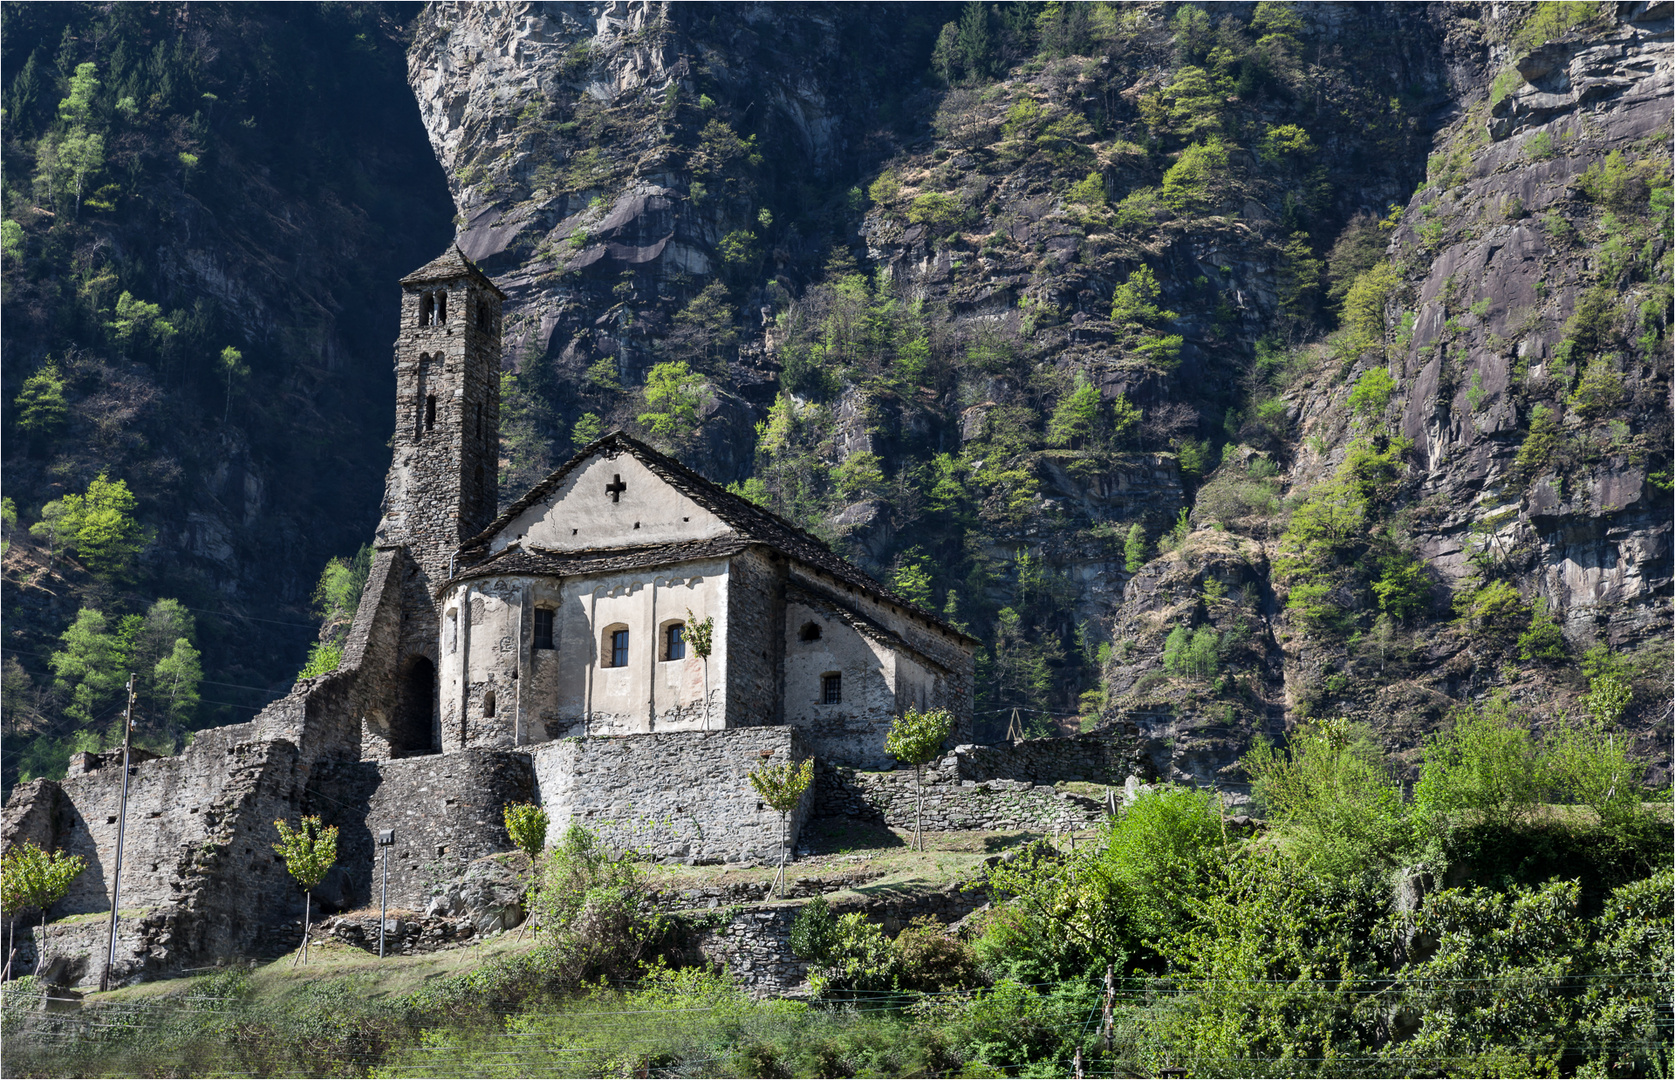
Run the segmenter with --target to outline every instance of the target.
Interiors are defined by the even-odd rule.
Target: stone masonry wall
[[[436,883],[458,877],[472,859],[513,848],[504,826],[503,809],[507,803],[535,800],[534,772],[529,754],[475,749],[443,755],[333,765],[309,785],[309,806],[327,824],[338,824],[342,901],[337,906],[347,909],[378,903],[382,862],[375,840],[379,830],[394,829],[396,839],[389,858],[389,902],[391,906],[423,911]]]
[[[696,949],[707,959],[724,966],[747,993],[757,997],[774,997],[807,991],[808,965],[794,957],[789,942],[791,927],[807,900],[752,905],[739,912],[728,924],[699,932]],[[956,883],[934,891],[911,893],[888,893],[861,899],[845,898],[831,903],[834,917],[859,911],[893,937],[915,920],[926,915],[945,925],[958,921],[988,900],[980,891],[964,892]]]
[[[674,732],[613,738],[564,739],[533,749],[536,782],[541,802],[550,814],[549,843],[555,842],[572,820],[587,826],[612,845],[639,850],[655,858],[703,863],[777,860],[781,833],[779,814],[761,803],[746,778],[758,765],[803,760],[808,755],[794,729],[776,726],[701,732]],[[790,817],[789,834],[792,846],[812,801],[808,796]]]
[[[1139,740],[1129,728],[1106,727],[1070,736],[1026,740],[1010,745],[963,745],[955,748],[958,778],[967,781],[1014,780],[1048,786],[1059,781],[1076,781],[1121,786],[1129,775],[1149,775],[1149,764]]]
[[[719,644],[727,650],[726,687],[724,698],[725,726],[732,728],[774,724],[782,721],[784,625],[785,614],[783,561],[777,565],[758,548],[735,555],[729,562],[726,621],[728,641]]]
[[[1103,819],[1105,810],[1099,801],[1018,780],[959,781],[950,767],[935,771],[927,766],[922,821],[926,831],[1017,831],[1050,832]],[[914,828],[918,795],[912,769],[879,773],[831,767],[818,770],[816,812],[821,818],[842,816],[878,820],[895,829]],[[948,756],[937,764],[951,764]]]

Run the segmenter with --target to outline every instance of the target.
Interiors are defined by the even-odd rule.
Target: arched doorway
[[[392,758],[436,753],[433,719],[436,681],[434,664],[423,656],[410,659],[399,676],[397,709],[391,723],[390,744]]]

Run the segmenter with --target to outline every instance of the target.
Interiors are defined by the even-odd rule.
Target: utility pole
[[[385,958],[385,935],[387,924],[387,894],[389,849],[393,844],[394,830],[381,830],[378,837],[378,843],[382,853],[382,875],[379,936],[379,958]]]
[[[107,958],[100,982],[101,991],[109,990],[111,969],[114,965],[116,937],[119,916],[120,886],[124,850],[126,811],[128,798],[132,721],[135,696],[135,676],[131,671],[127,686],[127,700],[125,714],[122,765],[123,774],[118,821],[118,833],[113,880],[112,902],[109,923]]]

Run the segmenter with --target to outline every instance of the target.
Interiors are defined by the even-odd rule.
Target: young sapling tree
[[[949,710],[939,709],[924,711],[909,707],[893,724],[886,736],[885,751],[897,760],[914,768],[916,781],[915,839],[918,850],[923,851],[922,819],[924,766],[937,758],[942,752],[944,742],[953,731],[954,719]]]
[[[686,639],[690,644],[695,655],[699,657],[703,664],[704,682],[704,729],[709,730],[710,699],[708,672],[708,661],[712,652],[714,623],[713,616],[707,616],[701,620],[696,620],[687,608]]]
[[[504,823],[513,845],[527,857],[529,881],[525,894],[532,899],[537,879],[540,857],[544,849],[550,818],[544,809],[531,803],[508,803],[503,810]],[[534,918],[527,918],[519,928],[519,940]],[[526,909],[530,906],[526,900]]]
[[[338,831],[336,826],[322,827],[319,816],[303,816],[300,828],[293,829],[283,821],[274,821],[282,842],[271,846],[284,859],[289,873],[305,890],[305,914],[302,947],[292,966],[300,959],[306,961],[311,918],[311,890],[318,885],[336,862]]]
[[[781,816],[781,855],[776,884],[783,898],[788,842],[788,817],[797,807],[813,780],[813,758],[797,763],[788,761],[778,765],[764,763],[747,775],[750,783],[760,797]]]
[[[21,911],[37,907],[41,913],[41,934],[37,952],[36,976],[42,971],[47,953],[47,909],[66,895],[72,882],[86,867],[86,859],[59,851],[48,853],[30,840],[9,850],[0,859],[0,903],[9,917],[8,953],[4,977],[9,978],[15,949],[15,922]]]

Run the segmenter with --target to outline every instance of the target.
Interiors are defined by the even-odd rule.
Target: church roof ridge
[[[729,491],[676,460],[617,429],[580,448],[576,453],[497,517],[488,527],[459,546],[461,556],[483,558],[476,551],[518,516],[550,495],[571,471],[599,452],[630,453],[665,481],[737,530],[744,538],[767,545],[792,558],[927,619],[938,628],[954,636],[975,640],[935,614],[897,595],[855,565],[835,553],[826,542],[780,516]],[[472,568],[461,566],[458,577],[472,573]]]
[[[492,289],[503,301],[507,296],[454,242],[442,255],[400,279],[400,284],[407,285],[455,278],[463,276],[472,278]]]

